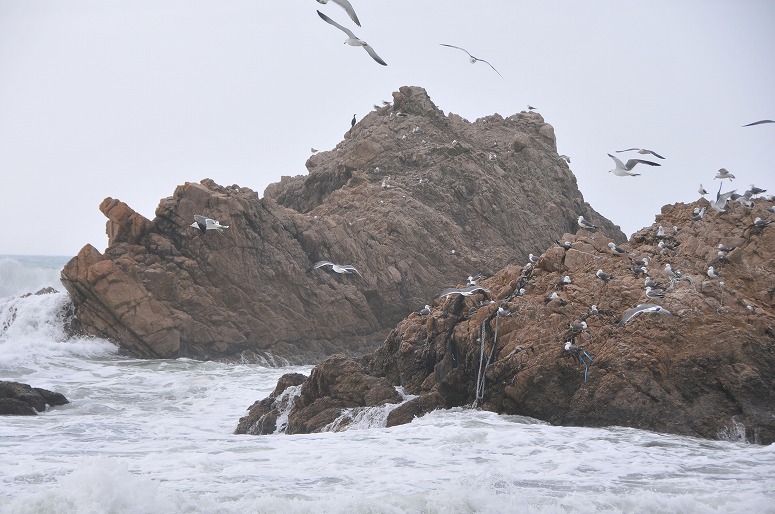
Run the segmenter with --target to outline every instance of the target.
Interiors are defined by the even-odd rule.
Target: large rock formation
[[[109,245],[103,254],[88,245],[64,267],[63,281],[74,302],[80,331],[118,341],[124,351],[137,356],[215,358],[242,355],[270,355],[294,362],[312,362],[338,351],[352,356],[376,348],[400,319],[429,301],[445,287],[463,282],[472,273],[490,274],[508,264],[525,262],[529,252],[537,252],[566,231],[575,230],[577,216],[583,215],[616,240],[625,240],[621,231],[586,204],[567,165],[557,157],[553,129],[536,113],[523,113],[504,118],[496,114],[470,123],[453,114],[445,116],[421,88],[403,87],[393,95],[395,104],[373,111],[353,127],[334,150],[313,155],[307,162],[309,175],[283,179],[267,188],[263,200],[252,190],[235,186],[221,187],[210,180],[178,186],[172,197],[162,200],[152,222],[110,197],[99,207],[108,218]],[[319,259],[353,265],[364,275],[335,275],[324,269],[309,269]],[[190,228],[194,214],[207,215],[230,227],[221,233]]]
[[[293,391],[282,381],[271,397],[255,404],[240,422],[237,433],[255,433],[317,431],[339,426],[349,410],[392,403],[396,405],[387,418],[388,425],[404,423],[432,409],[472,405],[500,413],[526,415],[560,425],[607,426],[617,425],[712,438],[746,437],[747,441],[770,444],[775,438],[775,226],[753,227],[754,217],[773,218],[764,208],[773,203],[758,199],[752,210],[736,203],[720,214],[710,209],[702,221],[691,221],[694,207],[709,205],[702,199],[697,204],[665,206],[654,225],[637,232],[624,247],[628,255],[614,255],[605,236],[583,230],[564,236],[571,248],[551,245],[532,267],[508,266],[482,283],[490,291],[467,297],[457,295],[434,300],[430,315],[412,314],[396,326],[380,349],[344,367],[339,356],[320,363],[306,382],[296,377]],[[648,257],[647,274],[665,287],[664,298],[646,298],[643,276],[631,260]],[[659,304],[671,314],[641,313],[622,324],[624,312],[641,303]],[[405,401],[395,397],[369,403],[369,387],[378,388],[374,398],[383,398],[386,385],[399,387],[413,399]],[[316,386],[324,376],[328,384],[351,383],[358,391]],[[598,268],[615,277],[606,283],[595,275]],[[674,280],[664,271],[667,264],[683,275]],[[712,278],[706,273],[710,265],[720,272],[720,278]],[[271,422],[281,414],[288,422],[280,427]],[[736,249],[718,255],[720,243]],[[565,350],[568,340],[584,350]],[[583,321],[587,324],[586,330],[569,325]],[[512,314],[496,315],[500,306]]]
[[[45,410],[47,405],[52,406],[58,406],[70,403],[62,394],[39,388],[34,388],[26,384],[9,381],[0,381],[0,415],[34,415]]]

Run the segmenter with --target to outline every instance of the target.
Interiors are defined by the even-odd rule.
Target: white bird
[[[762,124],[775,123],[775,120],[774,120],[764,119],[766,120],[761,120],[744,125],[742,126],[746,127],[758,125]]]
[[[768,225],[772,223],[774,221],[770,220],[764,220],[760,217],[756,217],[753,222],[753,226],[758,227],[763,227]]]
[[[664,296],[664,291],[660,289],[656,289],[649,286],[647,286],[646,289],[646,296],[649,298],[663,298]]]
[[[641,174],[630,172],[638,163],[646,164],[652,166],[661,166],[661,164],[641,159],[629,159],[626,164],[616,157],[610,154],[606,154],[614,160],[616,167],[608,171],[618,176],[638,176]]]
[[[613,242],[608,242],[608,246],[613,254],[616,255],[621,255],[626,253],[626,250],[623,249],[617,245]]]
[[[194,215],[194,222],[191,226],[199,229],[203,232],[206,232],[208,230],[216,230],[222,233],[224,228],[230,228],[226,225],[221,225],[218,221],[201,215]]]
[[[751,184],[748,191],[746,192],[750,191],[752,195],[758,195],[763,193],[767,191],[767,190],[759,188]]]
[[[700,183],[700,185],[698,191],[699,194],[703,197],[708,193]]]
[[[528,258],[531,263],[535,263],[537,262],[539,258],[532,253],[529,253],[529,254]]]
[[[492,64],[487,61],[483,59],[476,58],[463,48],[452,45],[446,44],[440,44],[440,46],[444,46],[454,48],[462,51],[469,55],[469,59],[470,63],[474,64],[478,61],[484,62],[490,66],[496,73],[503,78],[501,74],[496,70]]]
[[[438,296],[449,296],[455,294],[459,294],[465,296],[470,296],[479,291],[486,293],[489,293],[489,290],[483,287],[476,285],[472,285],[464,288],[448,288],[441,292]]]
[[[666,237],[666,233],[664,228],[662,227],[664,226],[659,225],[657,230],[656,237],[661,238],[662,238]]]
[[[340,265],[333,263],[329,261],[317,261],[313,266],[313,270],[325,266],[331,266],[331,270],[339,274],[348,274],[355,273],[362,277],[360,273],[354,266],[348,265]]]
[[[594,225],[585,219],[584,216],[579,216],[577,220],[578,225],[582,228],[590,230],[594,230],[598,228],[598,227]]]
[[[615,152],[619,153],[631,151],[637,151],[637,153],[645,155],[648,154],[654,155],[656,157],[661,159],[665,159],[664,157],[651,150],[638,148],[628,148],[630,149],[620,150]]]
[[[561,283],[563,285],[567,285],[572,283],[572,280],[570,276],[569,275],[565,275],[561,280],[560,284]]]
[[[621,320],[619,321],[618,326],[623,326],[635,316],[642,313],[654,313],[668,315],[673,315],[668,311],[659,305],[653,304],[639,304],[639,305],[624,312]]]
[[[644,281],[644,286],[648,288],[650,287],[653,288],[657,288],[658,286],[657,282],[652,279],[651,277],[647,276]]]
[[[607,283],[609,281],[614,278],[614,277],[608,274],[601,269],[600,269],[596,272],[596,276],[602,280]]]
[[[319,15],[323,20],[345,32],[348,36],[344,43],[353,46],[360,46],[378,63],[384,66],[388,66],[382,59],[374,50],[374,49],[363,40],[359,38],[350,30],[334,21],[319,11],[317,11]]]
[[[706,207],[701,207],[703,208],[698,208],[696,213],[692,216],[692,220],[695,221],[699,221],[703,219],[706,209]]]
[[[576,332],[580,332],[588,329],[588,325],[585,321],[582,321],[578,322],[570,322],[569,327],[572,331]]]
[[[718,170],[717,175],[713,178],[722,180],[725,179],[729,179],[730,181],[736,177],[724,168],[722,168]]]
[[[467,285],[471,286],[472,285],[477,285],[478,281],[485,278],[483,274],[479,274],[472,276],[468,276],[467,281]]]
[[[313,147],[311,147],[310,150],[310,152],[314,154],[318,152],[318,150]]]
[[[512,313],[504,308],[503,306],[499,306],[499,307],[496,313],[497,316],[500,317],[510,316]]]
[[[719,278],[720,276],[720,274],[715,270],[713,266],[709,266],[707,271],[707,275],[711,278]]]
[[[430,314],[430,305],[426,304],[424,308],[417,313],[421,315],[421,316],[425,316]]]
[[[561,247],[566,251],[570,249],[572,245],[570,241],[565,241],[561,243],[560,241],[556,240],[555,239],[555,243]]]
[[[354,23],[360,27],[361,25],[354,10],[354,9],[348,0],[317,0],[318,3],[322,4],[326,4],[330,1],[338,5],[344,9],[347,13]]]
[[[590,308],[589,314],[591,315],[595,315],[599,314],[599,311],[597,305],[593,304]]]
[[[648,256],[641,259],[635,259],[631,257],[632,262],[636,265],[639,266],[643,267],[648,266],[649,262]]]
[[[564,160],[566,163],[570,163],[571,161],[570,157],[567,157],[569,156],[563,154],[558,156],[557,160]]]
[[[723,252],[729,252],[735,249],[737,247],[723,245],[722,243],[719,243],[717,246],[718,249]]]

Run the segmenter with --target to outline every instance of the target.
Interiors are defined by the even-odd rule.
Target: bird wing
[[[329,261],[318,261],[313,265],[313,269],[316,269],[323,266],[329,265],[333,266],[333,263]]]
[[[462,51],[469,55],[469,57],[473,57],[468,51],[463,48],[452,45],[446,44],[440,44],[440,46],[444,46],[454,48]]]
[[[339,24],[318,10],[317,12],[320,17],[325,21],[330,24],[336,27],[346,33],[350,38],[358,39],[352,31],[345,27]]]
[[[194,220],[196,223],[201,225],[205,225],[208,218],[204,217],[206,216],[198,215],[194,215]]]
[[[360,27],[361,25],[355,12],[351,4],[348,0],[330,0],[344,9],[352,20],[354,22]]]
[[[652,166],[661,166],[661,164],[641,159],[629,159],[625,165],[625,169],[630,170],[636,165],[640,163],[642,164],[646,164]]]
[[[644,150],[645,152],[653,155],[658,158],[663,159],[664,159],[664,157],[651,150]]]
[[[344,265],[346,266],[341,266],[342,268],[343,269],[348,272],[354,272],[360,276],[362,278],[363,278],[359,271],[353,266],[351,265]]]
[[[766,120],[761,120],[744,125],[742,126],[744,127],[753,126],[761,124],[771,123],[775,123],[775,120],[764,119]]]
[[[461,290],[457,288],[451,287],[453,288],[448,288],[442,291],[438,296],[448,296],[452,294],[460,294]]]
[[[502,79],[503,77],[498,70],[493,67],[492,64],[487,61],[483,59],[474,58],[479,61],[484,62],[490,66]]]
[[[641,150],[638,148],[627,148],[629,149],[620,150],[615,152],[620,153],[630,151],[634,151]]]
[[[624,312],[623,316],[618,325],[619,327],[623,326],[631,319],[635,316],[640,313],[659,306],[655,304],[639,304],[639,305]]]
[[[384,62],[381,58],[374,50],[370,45],[367,44],[363,46],[363,47],[366,52],[378,63],[384,66],[387,66],[386,62]]]
[[[611,154],[606,154],[613,159],[617,168],[625,169],[629,169],[630,168],[625,168],[625,166],[621,160]]]

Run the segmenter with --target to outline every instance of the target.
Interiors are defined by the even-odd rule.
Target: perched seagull
[[[560,282],[561,285],[568,285],[572,283],[572,280],[570,276],[568,275],[564,275]]]
[[[424,316],[429,315],[431,311],[430,310],[430,305],[426,304],[424,308],[418,312],[419,315]]]
[[[601,269],[600,269],[596,272],[596,276],[600,279],[607,283],[609,281],[614,278],[614,277],[606,273]]]
[[[647,268],[644,266],[642,267],[638,267],[630,268],[630,270],[635,276],[646,275],[648,272]]]
[[[318,3],[322,4],[326,4],[330,1],[338,5],[344,9],[347,13],[354,23],[360,27],[361,25],[354,10],[352,6],[348,0],[317,0]]]
[[[762,189],[757,187],[752,184],[751,184],[748,191],[746,192],[750,191],[752,195],[756,195],[761,194],[767,191],[766,189]]]
[[[703,208],[698,208],[696,213],[692,216],[692,220],[695,221],[699,221],[703,219],[706,209],[706,207],[701,207]]]
[[[717,246],[718,249],[723,252],[729,252],[735,249],[737,247],[732,246],[728,246],[724,245],[721,243],[720,242]]]
[[[590,230],[596,230],[598,227],[594,225],[585,219],[584,216],[579,216],[577,220],[579,227]]]
[[[662,159],[666,159],[664,157],[651,150],[638,148],[628,148],[630,149],[620,150],[615,152],[619,153],[631,151],[637,151],[637,153],[645,155],[649,154],[653,155],[658,158]]]
[[[216,230],[222,233],[224,228],[230,228],[226,225],[221,225],[218,221],[201,215],[194,215],[194,222],[191,226],[199,229],[203,232],[206,232],[208,230]]]
[[[444,46],[454,48],[462,51],[469,55],[469,59],[470,63],[474,64],[478,61],[484,62],[490,66],[497,74],[503,78],[501,74],[496,70],[492,64],[485,60],[477,58],[472,55],[466,50],[462,48],[453,45],[445,44],[440,44],[440,46]]]
[[[775,213],[775,206],[771,206],[765,209],[765,210],[771,213]]]
[[[557,240],[554,241],[554,242],[565,250],[567,251],[568,250],[571,248],[571,243],[568,241],[561,242]]]
[[[675,245],[664,242],[666,241],[660,240],[657,246],[660,248],[660,253],[663,253],[670,250],[674,250],[676,249]]]
[[[760,217],[756,217],[753,222],[752,226],[759,227],[763,227],[768,225],[772,223],[774,221],[770,220],[764,220]]]
[[[649,298],[664,298],[664,291],[660,289],[656,289],[649,286],[647,286],[645,292],[646,296]]]
[[[353,46],[360,46],[378,63],[384,66],[388,66],[377,54],[371,46],[370,46],[364,41],[360,39],[350,30],[334,21],[319,11],[317,11],[321,18],[328,23],[338,28],[347,34],[348,36],[344,43]],[[356,120],[354,116],[352,120]]]
[[[497,309],[496,315],[499,317],[503,317],[510,316],[512,313],[504,308],[503,306],[499,306],[498,311]]]
[[[339,274],[348,274],[355,273],[362,277],[359,271],[354,267],[350,265],[340,265],[333,263],[329,261],[318,261],[313,265],[313,269],[319,268],[323,266],[331,266],[331,270]]]
[[[629,159],[626,164],[616,157],[610,154],[606,154],[614,160],[616,167],[608,171],[618,176],[639,176],[640,174],[631,172],[635,165],[640,163],[652,166],[662,166],[658,163],[640,159]]]
[[[616,255],[622,255],[628,252],[625,251],[625,250],[618,246],[613,242],[608,242],[608,246],[613,254]]]
[[[467,279],[467,285],[469,286],[473,285],[477,285],[478,281],[485,278],[485,276],[481,274],[478,274],[473,276],[469,276]]]
[[[593,304],[590,308],[589,313],[591,315],[595,315],[599,314],[599,311],[597,305]]]
[[[666,233],[665,230],[662,225],[659,225],[656,233],[656,237],[661,238],[662,238],[666,237]]]
[[[635,259],[631,257],[632,262],[636,265],[639,266],[643,267],[648,266],[649,262],[648,256],[641,259]]]
[[[532,112],[538,109],[528,104],[526,107],[528,111],[528,112]]]
[[[618,326],[622,327],[630,320],[637,315],[643,313],[655,313],[669,315],[673,315],[668,311],[659,305],[653,304],[639,304],[639,305],[624,312],[621,320],[619,321]]]
[[[489,293],[489,290],[483,287],[477,285],[474,285],[463,288],[448,288],[441,292],[438,296],[442,296],[446,297],[455,294],[460,294],[464,296],[470,296],[479,291],[486,293]]]
[[[310,152],[314,154],[318,152],[318,150],[313,147],[311,147],[310,150]]]
[[[725,179],[729,179],[730,181],[736,177],[724,168],[722,168],[718,170],[717,175],[713,178],[722,180]]]
[[[699,194],[703,197],[708,194],[708,193],[700,183],[700,185],[698,191]]]
[[[570,322],[569,327],[572,331],[577,332],[581,332],[588,329],[588,325],[585,321],[582,321],[578,322]]]
[[[707,272],[708,277],[713,278],[719,278],[720,276],[720,274],[715,270],[713,266],[709,266]]]
[[[647,288],[658,288],[658,283],[651,278],[652,277],[647,276],[644,281],[644,286]]]
[[[758,125],[762,124],[775,123],[775,120],[774,120],[764,119],[766,120],[761,120],[744,125],[742,126],[746,127]]]
[[[531,263],[535,263],[538,261],[539,257],[534,255],[533,253],[529,253],[529,257],[528,255],[529,260]]]
[[[570,163],[571,161],[570,157],[567,157],[569,156],[563,154],[558,156],[557,160],[564,160],[566,163]]]

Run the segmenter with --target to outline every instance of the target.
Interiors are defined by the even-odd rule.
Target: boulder
[[[752,209],[734,203],[722,214],[709,209],[702,221],[692,221],[693,209],[709,206],[704,199],[695,203],[665,206],[654,224],[637,232],[622,246],[628,254],[615,256],[606,246],[610,239],[601,234],[582,230],[561,237],[572,244],[567,250],[553,244],[542,253],[534,266],[508,266],[479,283],[489,291],[466,297],[460,295],[434,299],[429,316],[413,312],[396,326],[380,348],[360,359],[362,369],[341,367],[338,371],[351,374],[364,384],[363,370],[412,396],[391,411],[387,425],[402,424],[436,408],[474,406],[499,413],[529,416],[558,425],[602,427],[615,425],[715,439],[743,433],[750,443],[772,444],[775,434],[775,225],[754,227],[754,217],[767,218],[772,202],[759,198]],[[344,399],[363,398],[359,406],[378,406],[379,402],[341,389],[309,387],[306,380],[288,416],[295,419],[295,428],[316,431],[327,426],[298,406],[311,403],[345,406]],[[634,273],[634,259],[649,258],[647,274],[664,286],[664,298],[646,298],[643,275]],[[657,304],[664,310],[625,317],[626,311],[640,304]],[[718,242],[737,248],[718,257]],[[599,268],[614,277],[606,283],[595,275]],[[664,271],[667,263],[681,275],[674,279]],[[328,377],[329,383],[347,384],[346,377]],[[707,276],[709,265],[719,271],[720,279]],[[584,321],[587,329],[570,326]],[[510,314],[497,315],[500,306]],[[561,283],[566,274],[572,283]]]
[[[26,384],[9,381],[0,381],[0,415],[34,415],[45,410],[47,405],[52,406],[57,406],[70,403],[62,394],[39,388],[34,388]]]

